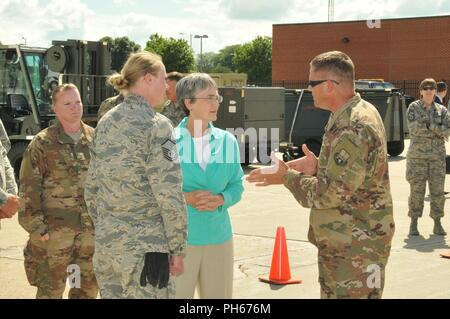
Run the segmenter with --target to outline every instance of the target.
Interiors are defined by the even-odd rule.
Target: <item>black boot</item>
[[[440,218],[435,218],[434,221],[434,225],[433,232],[435,235],[439,235],[443,236],[447,235],[447,234],[443,228],[440,221]]]
[[[418,230],[418,218],[416,217],[412,217],[411,220],[410,228],[409,233],[410,236],[419,236],[420,234]]]

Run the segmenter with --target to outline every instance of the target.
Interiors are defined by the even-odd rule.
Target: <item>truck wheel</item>
[[[260,149],[258,146],[256,157],[257,157],[257,161],[262,164],[271,164],[271,161],[270,156],[272,151],[270,143],[266,148]],[[260,151],[264,151],[264,153],[260,155]]]
[[[247,144],[244,149],[246,153],[242,154],[242,152],[240,155],[241,159],[241,163],[243,166],[247,166],[251,164],[252,164],[255,159],[255,151],[252,147],[250,150]]]
[[[394,157],[399,155],[403,152],[404,148],[404,140],[400,141],[390,142],[387,143],[387,151],[390,156]]]
[[[8,153],[8,157],[10,161],[12,167],[13,167],[15,175],[17,181],[19,180],[19,176],[21,164],[24,152],[28,146],[28,142],[19,142],[12,144],[10,151]]]

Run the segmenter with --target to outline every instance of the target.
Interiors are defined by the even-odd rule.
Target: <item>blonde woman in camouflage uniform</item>
[[[422,81],[419,88],[422,98],[410,104],[407,111],[408,125],[410,136],[410,145],[407,155],[407,165],[406,178],[410,185],[409,210],[408,215],[411,219],[409,235],[414,236],[419,236],[418,223],[418,219],[423,215],[424,202],[427,180],[429,188],[431,202],[430,205],[430,216],[434,221],[433,233],[437,235],[447,235],[441,224],[440,220],[444,215],[444,210],[445,198],[444,194],[445,174],[445,158],[446,154],[445,145],[445,140],[450,136],[450,114],[444,106],[435,102],[434,101],[437,85],[434,79],[429,78]]]
[[[332,111],[325,131],[319,159],[303,144],[303,152],[307,155],[300,159],[287,163],[275,159],[277,166],[272,174],[260,169],[251,172],[248,180],[262,186],[277,184],[284,184],[303,207],[311,208],[309,239],[318,249],[319,280],[322,298],[381,298],[384,286],[385,270],[389,255],[394,231],[393,208],[389,181],[386,137],[383,123],[376,108],[355,93],[354,80],[354,65],[350,58],[342,52],[334,51],[321,54],[313,59],[310,65],[309,87],[313,95],[315,106]]]
[[[95,224],[96,238],[94,265],[102,298],[173,298],[175,293],[173,277],[183,272],[183,260],[186,246],[187,228],[187,210],[182,191],[181,174],[172,126],[167,118],[155,112],[153,108],[164,100],[166,85],[165,79],[166,75],[165,68],[159,56],[148,52],[141,52],[130,55],[120,74],[113,75],[109,80],[112,85],[125,96],[124,101],[103,116],[97,126],[91,154],[92,158],[87,180],[85,194],[89,212]]]
[[[55,88],[52,95],[53,109],[59,122],[37,134],[28,147],[24,155],[20,172],[20,196],[24,199],[25,205],[19,212],[19,223],[30,235],[24,252],[26,273],[30,284],[38,288],[36,298],[62,298],[65,289],[69,265],[79,266],[81,282],[69,290],[69,299],[86,298],[97,298],[98,288],[93,269],[92,259],[94,251],[94,228],[87,211],[84,199],[84,183],[90,160],[89,147],[92,141],[94,129],[82,122],[83,107],[78,89],[74,84],[64,84]]]

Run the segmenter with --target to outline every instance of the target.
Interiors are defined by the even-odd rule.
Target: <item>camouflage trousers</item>
[[[319,279],[322,299],[377,299],[382,297],[385,278],[385,269],[390,252],[390,243],[394,231],[388,227],[382,228],[378,227],[379,233],[386,232],[382,237],[374,239],[360,234],[365,234],[358,227],[358,222],[354,225],[349,222],[350,215],[341,215],[342,220],[336,220],[327,224],[322,224],[310,227],[308,234],[308,240],[318,248],[318,257]],[[365,239],[360,236],[365,236]]]
[[[69,228],[62,228],[48,232],[51,239],[43,244],[38,238],[29,237],[24,253],[25,269],[29,283],[38,288],[36,298],[39,299],[58,299],[62,298],[66,285],[66,281],[69,274],[68,271],[71,265],[80,270],[79,277],[80,280],[78,289],[75,281],[69,292],[69,299],[96,298],[98,293],[98,285],[94,274],[92,258],[94,251],[94,235],[90,232],[77,232]],[[76,273],[73,279],[77,279]]]
[[[125,254],[123,250],[114,249],[114,247],[110,247],[106,248],[101,246],[96,243],[94,258],[94,267],[97,280],[99,285],[100,293],[102,299],[171,299],[175,298],[175,282],[171,275],[167,288],[159,289],[154,287],[149,284],[145,287],[140,286],[140,277],[144,264],[144,253],[133,256]]]
[[[439,218],[444,216],[444,212],[445,198],[444,194],[445,176],[446,173],[445,168],[446,167],[444,158],[442,161],[434,160],[413,159],[407,158],[407,165],[406,178],[410,185],[410,194],[408,202],[409,206],[408,216],[416,218],[422,217],[423,214],[424,202],[427,180],[430,193],[430,218]]]
[[[318,258],[319,272],[319,281],[321,288],[321,299],[381,299],[384,287],[385,275],[385,268],[387,260],[386,256],[380,256],[373,261],[363,256],[330,255],[320,250]]]

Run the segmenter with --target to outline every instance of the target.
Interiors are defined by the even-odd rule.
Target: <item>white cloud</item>
[[[232,19],[253,20],[277,20],[285,16],[287,11],[294,5],[295,1],[293,0],[276,1],[270,0],[248,0],[244,1],[240,0],[221,0],[220,3],[221,8],[224,8],[228,17]]]

